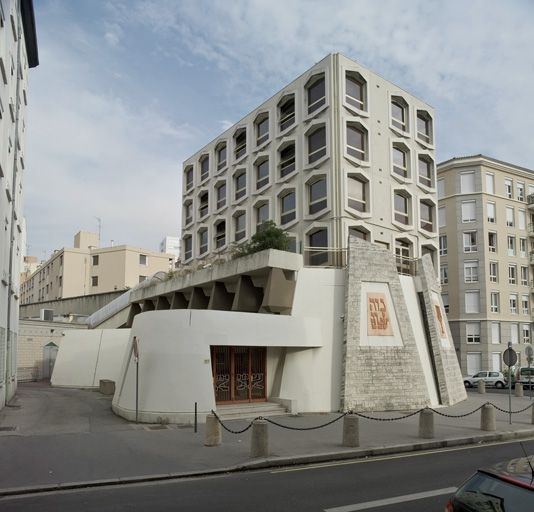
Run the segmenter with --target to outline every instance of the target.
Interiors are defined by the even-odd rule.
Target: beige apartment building
[[[29,71],[39,64],[33,5],[32,0],[0,0],[0,217],[2,225],[0,232],[0,410],[16,391],[16,349],[18,330],[19,290],[21,266],[24,253],[24,186],[26,170],[27,156],[25,143],[28,119],[27,112],[30,96],[28,86]]]
[[[64,248],[54,251],[53,255],[21,285],[21,304],[27,304],[65,298],[109,292],[116,290],[124,290],[132,287],[159,271],[167,272],[172,267],[173,255],[124,245],[102,248],[98,248],[98,234],[80,231],[74,236],[74,248]]]
[[[480,155],[450,159],[438,165],[438,208],[440,268],[443,301],[448,311],[448,318],[462,370],[466,374],[473,374],[480,370],[499,370],[506,367],[502,361],[502,353],[510,341],[519,355],[518,365],[525,361],[524,345],[531,343],[531,298],[533,293],[531,264],[534,264],[534,171]]]
[[[183,163],[183,201],[181,259],[184,264],[221,258],[234,245],[249,240],[264,220],[272,220],[289,233],[292,251],[305,255],[305,264],[338,266],[343,263],[349,232],[396,252],[405,262],[429,252],[437,265],[438,232],[436,218],[434,111],[432,107],[387,80],[340,54],[330,54],[196,153]]]

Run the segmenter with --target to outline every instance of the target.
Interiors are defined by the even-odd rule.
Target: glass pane
[[[353,126],[347,126],[347,145],[354,147],[363,151],[364,149],[364,133],[357,128]]]
[[[310,247],[328,247],[328,234],[326,229],[322,229],[317,231],[309,236],[309,241]]]
[[[317,101],[325,96],[325,81],[323,77],[308,88],[308,105],[311,105]]]
[[[322,198],[326,196],[326,179],[322,179],[310,185],[310,201],[313,202]]]
[[[323,148],[326,144],[326,131],[324,127],[322,127],[310,135],[308,137],[309,153],[312,153],[318,149]]]
[[[295,195],[294,193],[290,193],[282,197],[282,212],[286,212],[295,209]]]

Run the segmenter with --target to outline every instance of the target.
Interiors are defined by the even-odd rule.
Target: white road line
[[[456,487],[446,488],[400,496],[355,504],[332,508],[325,509],[325,512],[352,512],[371,509],[405,502],[414,501],[431,497],[449,494],[453,494],[457,489]]]

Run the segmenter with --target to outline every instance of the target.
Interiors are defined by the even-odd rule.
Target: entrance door
[[[211,348],[212,369],[216,402],[241,402],[264,401],[266,397],[266,347],[239,347],[217,346]]]

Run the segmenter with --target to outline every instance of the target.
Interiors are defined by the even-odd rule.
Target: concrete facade
[[[532,273],[534,238],[534,171],[480,155],[456,158],[438,164],[439,217],[440,229],[440,270],[444,301],[448,309],[448,317],[463,375],[473,374],[480,370],[505,370],[502,354],[510,340],[519,355],[518,365],[527,362],[523,350],[532,340]]]
[[[38,58],[33,5],[32,0],[3,0],[0,4],[0,218],[2,222],[0,233],[0,410],[13,396],[16,389],[16,350],[18,327],[18,312],[20,292],[20,275],[22,260],[24,253],[24,228],[23,213],[26,152],[25,135],[26,137],[29,69],[38,65]]]
[[[168,271],[173,258],[173,254],[165,254],[125,245],[102,248],[98,248],[98,234],[79,231],[75,236],[73,248],[63,248],[54,252],[52,256],[21,285],[21,301],[23,305],[71,297],[105,293],[130,288],[159,271]]]
[[[306,264],[342,266],[349,232],[381,245],[405,258],[417,258],[428,252],[437,265],[437,248],[434,115],[432,107],[355,62],[339,54],[331,54],[322,60],[183,163],[182,263],[189,264],[199,261],[208,262],[224,257],[233,244],[248,241],[262,221],[270,219],[289,233],[291,250],[304,255]]]
[[[265,399],[290,405],[293,412],[322,412],[353,408],[360,410],[393,410],[454,404],[466,397],[449,332],[443,323],[445,317],[432,264],[427,255],[425,265],[418,259],[416,276],[399,275],[395,257],[386,249],[353,238],[348,268],[321,268],[304,265],[303,256],[281,251],[265,251],[198,271],[160,281],[154,279],[131,291],[104,314],[98,313],[88,320],[93,326],[112,322],[114,314],[120,316],[123,323],[127,313],[131,332],[114,398],[114,411],[130,420],[134,418],[135,385],[134,336],[139,345],[140,421],[156,421],[164,417],[171,422],[191,422],[193,405],[196,401],[201,419],[216,406],[211,347],[266,347]],[[366,315],[360,296],[364,285],[391,289],[388,305],[393,329],[385,346],[371,346],[376,342],[365,330],[359,315]],[[419,297],[427,293],[428,306]]]

